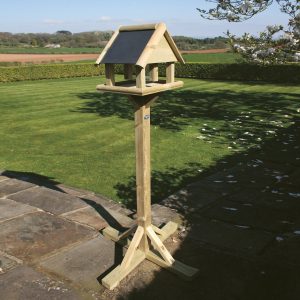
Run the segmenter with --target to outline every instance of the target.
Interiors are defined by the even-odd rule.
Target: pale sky
[[[165,22],[172,35],[182,35],[196,37],[209,37],[222,35],[228,29],[233,33],[239,35],[248,32],[255,34],[263,29],[268,25],[280,24],[287,25],[288,18],[285,14],[281,13],[277,4],[272,5],[268,10],[250,20],[240,23],[229,23],[226,21],[211,21],[201,18],[196,8],[207,8],[210,4],[203,0],[188,0],[184,1],[180,0],[153,0],[149,1],[137,0],[129,0],[125,1],[117,0],[109,1],[105,0],[87,0],[83,1],[75,0],[5,0],[0,0],[0,32],[45,32],[52,33],[58,30],[68,30],[72,32],[113,30],[121,25],[146,23]]]

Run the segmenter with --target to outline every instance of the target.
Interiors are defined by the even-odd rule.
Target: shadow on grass
[[[200,119],[203,121],[222,121],[217,131],[223,133],[239,135],[244,128],[239,127],[233,128],[228,126],[228,122],[235,121],[241,117],[241,112],[245,113],[251,111],[254,116],[244,120],[243,127],[256,125],[257,130],[266,129],[267,124],[254,124],[255,115],[262,119],[267,118],[269,121],[270,115],[274,121],[278,116],[281,120],[282,116],[291,112],[287,105],[287,100],[292,101],[299,99],[300,95],[293,93],[273,93],[255,92],[251,91],[235,92],[231,90],[222,89],[218,89],[210,91],[197,91],[189,89],[183,89],[175,91],[169,91],[162,94],[153,107],[151,117],[151,125],[174,131],[180,131],[186,126]],[[102,94],[97,92],[93,93],[85,93],[77,94],[78,97],[85,100],[82,106],[78,107],[76,111],[84,113],[95,113],[102,117],[117,116],[124,119],[133,120],[133,108],[126,96],[106,93]]]

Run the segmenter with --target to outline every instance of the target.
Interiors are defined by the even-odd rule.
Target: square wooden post
[[[105,64],[105,71],[106,81],[106,85],[110,86],[114,86],[115,85],[115,81],[114,66],[113,64]]]
[[[129,64],[125,64],[124,67],[124,79],[128,80],[132,80],[133,78],[133,65]]]
[[[141,66],[136,66],[136,87],[142,89],[144,89],[146,86],[146,81],[145,68],[139,67]]]
[[[157,82],[159,78],[158,75],[158,64],[150,64],[150,77],[151,81],[156,82]]]
[[[166,83],[173,83],[175,80],[175,66],[174,62],[170,63],[167,63],[166,68]]]

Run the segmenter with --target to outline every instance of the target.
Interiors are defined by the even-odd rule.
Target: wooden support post
[[[137,66],[136,67],[136,87],[142,89],[146,87],[146,83],[145,68],[144,68]]]
[[[117,231],[109,227],[104,230],[104,235],[124,245],[129,247],[121,264],[102,279],[102,284],[109,289],[115,288],[123,278],[124,278],[145,259],[147,259],[187,279],[194,277],[198,270],[176,261],[162,243],[168,236],[176,231],[177,227],[175,223],[170,222],[161,229],[156,227],[151,224],[151,188],[150,165],[150,106],[158,97],[158,93],[146,96],[130,96],[130,100],[135,104],[135,134],[136,156],[136,179],[137,201],[137,229],[131,241],[125,242],[120,240],[121,237],[125,238],[129,236],[135,228],[131,228],[119,236]],[[152,252],[150,245],[159,253]]]
[[[132,80],[133,78],[133,65],[129,64],[125,64],[124,67],[124,79],[128,80]]]
[[[166,83],[173,83],[175,80],[175,65],[172,61],[172,63],[167,63],[166,68]]]
[[[149,101],[151,97],[147,97],[148,103],[142,102],[140,101],[142,100],[146,101],[140,97],[134,97],[135,103],[135,137],[136,159],[136,180],[137,202],[137,212],[138,220],[137,218],[138,225],[144,228],[144,234],[139,247],[142,251],[147,252],[149,249],[148,241],[146,233],[146,228],[151,225],[151,198],[150,151],[150,105]],[[152,97],[152,98],[156,98],[156,96]]]
[[[150,77],[151,81],[156,82],[157,82],[159,78],[158,75],[158,64],[150,64]]]
[[[105,64],[105,71],[106,81],[106,85],[110,86],[114,86],[115,85],[115,81],[114,66],[113,64]]]

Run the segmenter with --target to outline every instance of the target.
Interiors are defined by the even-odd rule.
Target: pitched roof
[[[180,53],[173,40],[169,34],[164,23],[160,23],[156,24],[151,24],[132,26],[121,26],[114,34],[100,55],[95,64],[108,63],[135,64],[144,67],[149,63],[168,61],[168,57],[170,57],[171,61],[178,61],[184,63],[184,61]]]

